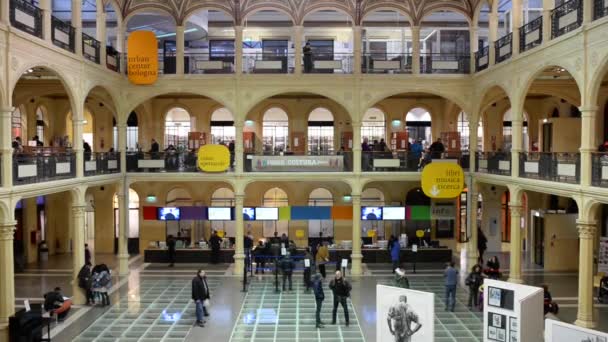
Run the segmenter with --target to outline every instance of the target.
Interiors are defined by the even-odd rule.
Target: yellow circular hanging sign
[[[435,199],[445,199],[458,197],[464,189],[464,173],[461,167],[457,163],[441,162],[433,162],[424,167],[421,178],[423,192],[429,197]]]
[[[230,166],[230,153],[227,147],[223,145],[211,145],[205,145],[200,147],[198,151],[198,167],[204,172],[223,172],[227,170]]]

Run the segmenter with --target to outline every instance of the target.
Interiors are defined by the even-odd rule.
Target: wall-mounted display
[[[243,210],[243,219],[246,221],[251,221],[255,220],[255,208],[248,207],[244,207]]]
[[[383,220],[405,220],[406,212],[405,207],[384,207],[383,206],[382,211]]]
[[[262,207],[258,207],[256,208],[255,209],[255,219],[259,221],[275,221],[279,219],[278,207],[277,209],[276,207],[270,208]]]
[[[232,214],[231,216],[232,209],[229,207],[209,207],[208,210],[208,220],[211,221],[231,221],[232,219]]]
[[[362,207],[361,210],[361,220],[371,221],[378,220],[382,220],[383,218],[382,211],[383,207]]]
[[[180,209],[175,207],[161,207],[159,208],[158,209],[157,216],[158,220],[165,221],[178,221],[180,218]]]

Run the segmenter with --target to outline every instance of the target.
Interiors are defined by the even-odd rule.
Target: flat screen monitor
[[[232,219],[231,214],[232,211],[230,207],[209,207],[208,210],[208,220],[211,221],[229,221]]]
[[[255,208],[255,219],[258,220],[278,220],[278,208],[271,208],[257,207],[259,208]]]
[[[382,207],[362,207],[361,210],[361,219],[370,221],[375,220],[382,220]]]
[[[255,208],[248,207],[244,207],[243,210],[243,217],[244,221],[251,221],[255,220]]]
[[[383,207],[382,210],[383,220],[405,220],[405,207]]]
[[[176,221],[180,220],[181,213],[179,208],[173,207],[159,207],[158,210],[157,214],[158,220],[165,221]]]

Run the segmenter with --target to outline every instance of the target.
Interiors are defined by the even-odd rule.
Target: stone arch
[[[584,89],[585,91],[584,82],[579,78],[583,76],[571,72],[570,69],[564,67],[559,64],[561,63],[552,63],[551,59],[543,62],[539,65],[531,72],[525,77],[523,82],[518,82],[521,86],[515,87],[520,89],[518,93],[516,89],[515,99],[521,99],[519,105],[522,106],[528,93],[529,93],[538,75],[545,71],[548,67],[558,67],[563,69],[571,75],[574,80],[578,90],[581,101],[584,97]]]
[[[396,4],[375,4],[366,8],[362,16],[361,21],[361,25],[363,21],[364,22],[366,17],[378,11],[393,11],[397,12],[405,17],[411,26],[415,26],[412,19],[412,16],[409,11],[405,8]]]
[[[329,10],[339,12],[347,16],[349,20],[355,23],[355,19],[352,14],[346,6],[339,6],[338,3],[332,3],[328,1],[327,4],[320,2],[306,9],[302,14],[302,17],[297,24],[303,26],[305,21],[306,21],[306,17],[320,11]]]
[[[226,8],[218,4],[208,3],[203,3],[201,4],[197,4],[189,9],[184,15],[181,21],[182,26],[183,25],[188,22],[189,19],[196,13],[203,10],[215,10],[223,13],[227,15],[232,19],[233,23],[237,23],[236,22],[235,18],[232,12],[231,12]]]
[[[123,111],[129,113],[144,103],[155,98],[159,96],[168,95],[174,95],[179,98],[180,95],[195,95],[207,97],[212,100],[220,104],[225,107],[229,110],[234,113],[233,108],[225,101],[217,98],[206,93],[197,91],[196,92],[188,91],[190,92],[178,93],[172,92],[165,90],[160,90],[152,91],[146,89],[146,91],[142,91],[141,97],[137,97],[130,103],[124,107],[128,110]]]
[[[253,110],[257,106],[266,100],[270,99],[275,96],[280,95],[292,93],[302,93],[315,95],[323,97],[332,101],[337,104],[341,106],[348,115],[351,120],[353,119],[351,112],[346,102],[343,102],[337,99],[333,96],[328,94],[321,94],[317,92],[313,91],[296,88],[288,88],[286,89],[276,90],[266,93],[262,94],[251,100],[250,104],[244,105],[243,112],[247,114]]]
[[[290,19],[292,26],[298,22],[291,12],[290,8],[276,4],[271,5],[265,4],[261,4],[259,5],[255,5],[250,8],[246,10],[242,13],[241,24],[247,21],[249,17],[259,12],[264,11],[272,11],[279,12],[285,15]]]

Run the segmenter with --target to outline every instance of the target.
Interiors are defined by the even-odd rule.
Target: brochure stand
[[[543,340],[543,292],[541,288],[487,279],[484,282],[483,302],[484,308],[484,329],[483,342],[537,342]]]

